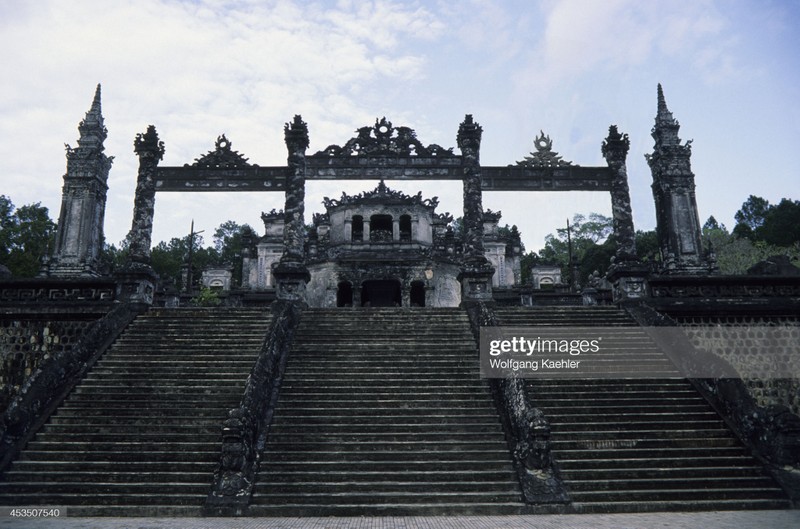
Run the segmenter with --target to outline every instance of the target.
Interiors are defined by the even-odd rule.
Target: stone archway
[[[402,294],[401,283],[397,280],[389,279],[387,280],[367,280],[362,283],[361,292],[361,307],[395,307],[402,306]]]
[[[423,281],[412,281],[410,287],[410,305],[413,307],[425,307],[426,303],[425,296],[426,298],[425,286]]]
[[[348,281],[343,281],[338,284],[337,289],[337,307],[351,307],[353,304],[353,291],[352,284]]]

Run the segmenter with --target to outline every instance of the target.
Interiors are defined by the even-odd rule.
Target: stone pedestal
[[[637,261],[616,263],[611,266],[607,275],[607,279],[612,285],[613,301],[616,303],[624,301],[646,298],[649,297],[649,288],[647,280],[650,272],[649,267]]]
[[[495,270],[485,258],[481,259],[467,260],[463,265],[457,278],[461,285],[461,300],[462,304],[474,302],[481,302],[488,303],[492,302],[492,278]]]
[[[125,267],[114,276],[117,282],[117,300],[134,305],[140,305],[149,306],[153,304],[154,293],[158,279],[157,275],[150,265],[134,261],[127,263]]]
[[[273,274],[276,282],[276,294],[278,300],[297,302],[303,304],[307,303],[305,294],[306,285],[310,280],[310,275],[308,269],[301,263],[285,262],[281,262],[274,270]]]

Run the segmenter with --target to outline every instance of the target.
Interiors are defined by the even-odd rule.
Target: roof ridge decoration
[[[393,127],[392,123],[383,116],[379,121],[376,117],[375,125],[362,127],[356,130],[358,135],[348,141],[342,146],[332,144],[312,156],[347,158],[353,156],[407,156],[430,157],[454,157],[452,148],[446,149],[436,144],[431,144],[426,147],[417,139],[415,131],[408,127]]]
[[[192,167],[217,168],[223,168],[228,169],[233,168],[258,167],[258,165],[248,163],[248,159],[238,152],[231,149],[232,144],[223,133],[217,139],[215,143],[215,150],[211,151],[195,160],[195,163],[191,164]],[[185,164],[186,168],[191,165]]]
[[[552,150],[552,141],[549,136],[544,134],[540,129],[540,135],[536,136],[534,142],[534,146],[537,152],[532,152],[521,161],[517,162],[516,166],[533,167],[554,167],[573,166],[572,162],[563,160],[561,156],[556,152]]]
[[[382,179],[373,191],[367,191],[354,195],[348,195],[344,192],[339,200],[331,199],[324,196],[323,203],[326,209],[346,205],[356,204],[368,201],[396,204],[421,205],[428,208],[434,209],[439,205],[438,197],[434,197],[430,199],[423,199],[421,191],[413,196],[407,195],[400,191],[390,189]]]

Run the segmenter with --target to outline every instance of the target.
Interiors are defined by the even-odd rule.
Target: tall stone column
[[[62,200],[53,255],[43,272],[53,276],[64,277],[95,276],[102,274],[98,262],[103,242],[103,227],[107,193],[107,180],[113,157],[105,156],[103,143],[107,136],[101,109],[101,88],[98,83],[91,107],[78,127],[80,134],[77,148],[67,147],[67,170],[62,191]]]
[[[630,144],[628,134],[620,134],[616,126],[611,125],[608,136],[602,145],[602,153],[612,173],[611,195],[613,226],[617,244],[616,261],[628,261],[636,259],[635,234],[626,167],[626,159]]]
[[[164,144],[159,138],[154,126],[150,125],[144,134],[137,134],[134,144],[134,149],[139,159],[139,163],[132,224],[129,234],[129,260],[150,265],[150,259],[155,198],[155,174],[158,163],[164,156]]]
[[[278,299],[305,303],[305,285],[311,279],[304,262],[304,250],[305,236],[304,213],[306,163],[305,152],[309,144],[308,126],[299,115],[295,115],[293,121],[285,125],[285,141],[288,152],[288,167],[285,190],[284,227],[284,249],[283,254],[274,272],[276,278]]]
[[[152,304],[157,277],[151,266],[151,248],[155,198],[155,175],[158,163],[164,157],[164,143],[160,141],[154,125],[150,125],[145,133],[137,134],[134,144],[134,150],[139,159],[139,165],[135,195],[132,225],[128,236],[129,246],[128,262],[120,275],[123,298],[135,303]]]
[[[483,232],[482,178],[480,163],[480,147],[482,128],[473,121],[472,115],[466,115],[464,121],[460,124],[457,137],[457,144],[462,154],[463,188],[463,216],[465,244],[465,254],[459,276],[462,288],[462,303],[492,300],[491,279],[495,270],[484,255]]]
[[[639,261],[636,254],[635,235],[626,167],[626,159],[629,148],[629,139],[627,134],[620,134],[616,126],[612,124],[609,128],[609,133],[602,145],[602,153],[612,173],[611,190],[612,211],[614,232],[617,240],[617,251],[607,276],[612,285],[614,301],[618,302],[646,297],[648,293],[647,278],[650,270]]]
[[[712,271],[713,266],[702,248],[702,235],[695,195],[695,181],[690,162],[691,152],[691,141],[682,144],[678,134],[680,126],[667,107],[662,88],[659,83],[658,90],[657,114],[652,132],[655,143],[653,153],[646,156],[653,178],[652,187],[656,209],[657,231],[662,258],[663,272],[674,274],[706,274]]]

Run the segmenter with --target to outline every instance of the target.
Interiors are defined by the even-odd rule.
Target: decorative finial
[[[308,126],[302,119],[301,115],[295,115],[291,123],[286,123],[284,128],[285,136],[285,141],[288,147],[292,150],[296,149],[300,151],[305,151],[309,144],[309,139]]]
[[[657,89],[658,111],[668,111],[663,91],[662,85],[658,82]]]
[[[107,136],[107,131],[104,125],[101,106],[101,85],[98,83],[90,109],[86,113],[85,117],[80,123],[78,127],[80,134],[78,145],[82,147],[94,148],[100,151],[104,150],[103,143]]]
[[[146,132],[137,134],[134,144],[134,152],[141,157],[154,157],[158,160],[162,160],[165,150],[163,141],[160,141],[154,125],[149,125]]]
[[[677,122],[668,108],[666,102],[662,86],[659,82],[657,90],[658,95],[657,100],[657,111],[656,122],[657,124],[672,125],[677,125]]]
[[[540,129],[540,134],[534,140],[534,145],[536,152],[532,152],[521,161],[517,161],[517,166],[538,167],[548,167],[571,166],[572,162],[564,160],[558,153],[552,150],[553,140]]]
[[[462,151],[466,148],[479,149],[482,135],[482,128],[479,124],[475,123],[472,114],[466,114],[464,121],[460,124],[457,136],[457,145]]]
[[[603,142],[601,150],[604,157],[607,161],[624,162],[630,147],[629,135],[620,133],[616,125],[610,125],[608,136]]]

